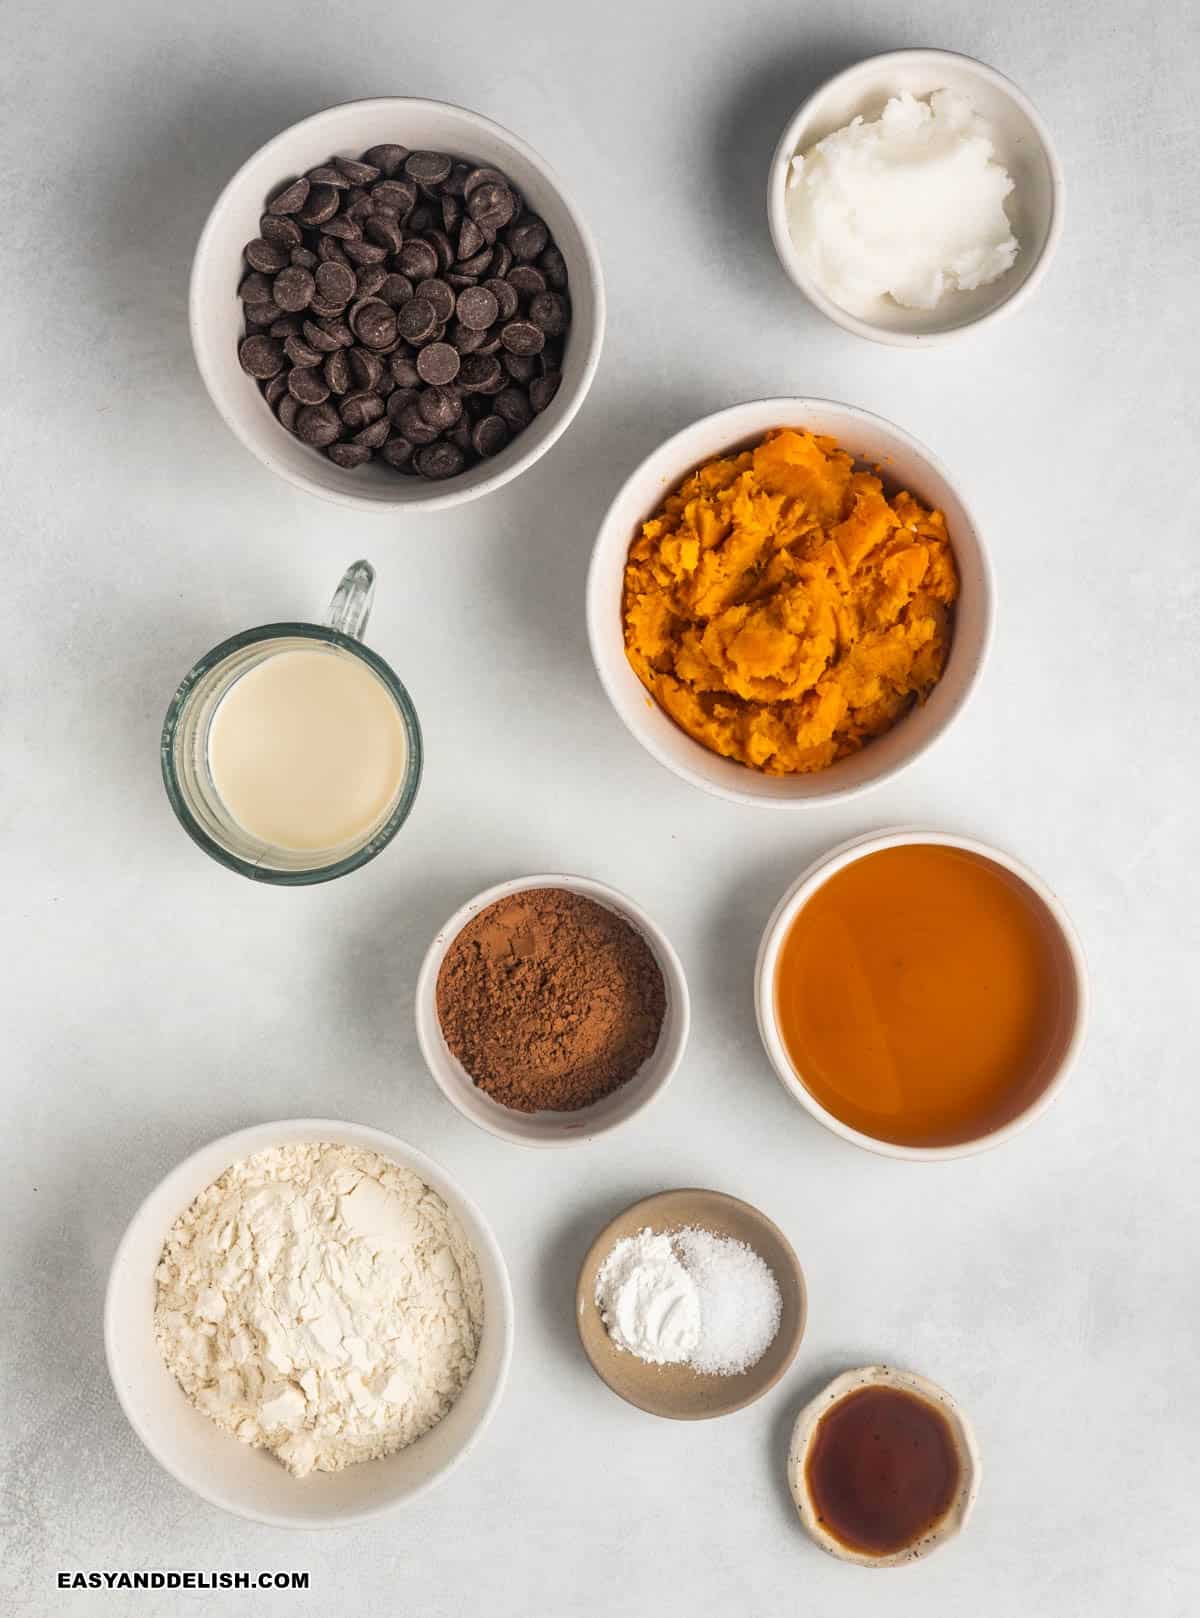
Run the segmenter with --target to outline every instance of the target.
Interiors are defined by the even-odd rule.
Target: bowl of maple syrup
[[[788,1451],[788,1483],[803,1526],[820,1548],[839,1559],[870,1567],[896,1567],[924,1558],[959,1533],[967,1524],[979,1492],[982,1468],[975,1436],[967,1418],[947,1391],[913,1372],[878,1365],[851,1370],[838,1377],[799,1413]]]
[[[860,1147],[897,1158],[934,1159],[965,1155],[1001,1143],[1040,1115],[1063,1088],[1084,1039],[1088,996],[1084,954],[1065,909],[1044,881],[1010,855],[976,841],[937,831],[905,828],[859,837],[835,849],[804,871],[779,902],[763,934],[756,969],[756,1011],[763,1044],[782,1086],[824,1126]]]

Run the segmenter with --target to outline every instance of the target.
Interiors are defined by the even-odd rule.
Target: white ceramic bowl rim
[[[822,1124],[848,1142],[887,1157],[919,1161],[948,1160],[976,1154],[999,1145],[1021,1132],[1046,1111],[1065,1085],[1084,1042],[1089,1006],[1087,967],[1081,942],[1061,901],[1035,872],[1008,854],[981,841],[924,827],[905,827],[857,836],[831,849],[808,866],[780,899],[764,930],[758,952],[755,973],[755,1001],[759,1031],[769,1059],[784,1089]],[[1056,929],[1069,962],[1075,1006],[1071,1030],[1054,1073],[1024,1111],[1004,1125],[974,1140],[938,1147],[909,1146],[880,1140],[854,1129],[825,1109],[799,1078],[784,1046],[776,1015],[774,987],[779,954],[791,924],[805,903],[835,874],[858,859],[889,848],[929,843],[975,854],[1004,868],[1024,883],[1044,907]]]
[[[596,673],[612,707],[638,742],[664,767],[693,786],[730,801],[765,809],[823,808],[855,798],[894,778],[936,745],[964,711],[977,688],[994,632],[996,591],[992,567],[975,514],[942,463],[920,440],[881,415],[836,400],[808,396],[753,399],[731,405],[686,425],[656,447],[627,476],[607,509],[593,548],[586,585],[589,642]],[[982,619],[972,669],[953,708],[936,728],[909,744],[901,760],[870,778],[846,785],[829,785],[806,796],[767,798],[716,779],[705,771],[719,758],[692,738],[687,738],[689,755],[697,760],[695,766],[676,756],[667,757],[647,733],[630,722],[600,639],[612,633],[607,611],[599,604],[612,563],[607,550],[610,531],[640,482],[653,481],[658,492],[629,527],[621,557],[621,568],[638,523],[688,476],[698,462],[678,451],[699,429],[709,429],[714,438],[722,424],[729,423],[723,450],[711,450],[701,461],[761,439],[768,426],[746,427],[747,413],[769,419],[774,426],[806,427],[805,416],[830,411],[850,425],[860,422],[902,445],[952,492],[968,526]],[[968,536],[951,532],[950,539],[959,567]],[[660,480],[656,477],[658,466],[679,465],[679,471]],[[851,440],[839,440],[840,446],[868,464]],[[820,782],[830,771],[803,778],[779,778]],[[871,743],[853,758],[870,756]],[[736,767],[751,777],[754,773],[745,766]],[[627,665],[617,662],[623,675]]]
[[[121,1237],[111,1265],[104,1306],[104,1343],[110,1378],[126,1418],[148,1452],[170,1476],[207,1503],[242,1518],[281,1528],[315,1530],[353,1526],[399,1509],[440,1482],[467,1457],[485,1433],[503,1395],[511,1363],[514,1337],[513,1300],[507,1265],[492,1229],[475,1203],[436,1161],[401,1139],[373,1127],[332,1119],[302,1118],[253,1125],[207,1142],[175,1166],[142,1200]],[[234,1503],[214,1482],[181,1468],[156,1431],[143,1420],[141,1410],[127,1398],[120,1369],[123,1363],[122,1326],[117,1317],[119,1283],[129,1263],[129,1254],[153,1205],[176,1185],[181,1189],[160,1235],[164,1241],[176,1217],[222,1172],[221,1168],[191,1190],[199,1161],[221,1159],[227,1166],[279,1143],[307,1140],[354,1145],[410,1168],[441,1194],[456,1215],[465,1212],[473,1226],[468,1238],[481,1260],[486,1260],[501,1303],[498,1311],[490,1298],[483,1328],[501,1335],[500,1355],[492,1390],[471,1433],[450,1458],[398,1497],[382,1498],[378,1504],[353,1511],[300,1518]],[[231,1445],[239,1443],[232,1435],[225,1435]]]
[[[666,1090],[682,1060],[690,1030],[690,997],[683,966],[670,940],[652,918],[626,894],[599,881],[568,873],[548,873],[522,877],[495,884],[469,899],[437,930],[420,968],[415,991],[415,1012],[418,1041],[429,1072],[449,1102],[472,1123],[505,1141],[538,1150],[579,1146],[611,1132],[643,1113]],[[479,1091],[446,1049],[436,1008],[437,979],[445,954],[466,924],[493,903],[528,889],[557,887],[583,895],[624,917],[643,937],[655,955],[663,975],[668,1006],[657,1046],[645,1066],[660,1062],[663,1070],[631,1106],[641,1074],[590,1108],[571,1113],[513,1114],[509,1123],[508,1110]],[[547,1125],[544,1129],[522,1131],[519,1120],[536,1119]],[[596,1123],[588,1118],[595,1108],[609,1108],[609,1115]],[[462,1105],[467,1086],[478,1110],[468,1110]]]
[[[772,240],[789,276],[815,306],[834,323],[862,338],[895,346],[925,348],[966,333],[1017,311],[1027,302],[1046,275],[1062,236],[1065,205],[1065,174],[1047,125],[1020,87],[995,68],[964,53],[929,48],[911,48],[882,53],[854,62],[818,86],[792,115],[777,144],[769,170],[767,206]],[[939,60],[965,66],[1006,95],[1023,113],[1038,136],[1050,175],[1051,213],[1038,257],[1019,284],[987,311],[941,328],[918,333],[888,328],[854,314],[833,300],[808,272],[792,240],[786,217],[786,187],[791,158],[796,154],[800,130],[817,101],[868,66],[919,64]]]
[[[797,1418],[789,1444],[788,1482],[804,1528],[820,1547],[839,1559],[865,1567],[882,1568],[905,1565],[925,1558],[964,1529],[976,1504],[982,1480],[982,1462],[974,1429],[964,1411],[946,1390],[919,1374],[884,1364],[849,1370],[833,1380],[802,1409]],[[941,1410],[949,1422],[962,1473],[957,1495],[944,1517],[916,1544],[892,1553],[875,1555],[854,1550],[827,1532],[817,1518],[807,1485],[807,1454],[820,1421],[832,1407],[863,1387],[892,1386],[917,1395]]]
[[[270,470],[303,491],[351,508],[377,513],[418,514],[471,501],[509,482],[546,453],[568,428],[587,395],[597,368],[606,324],[606,302],[602,269],[594,238],[555,170],[523,139],[495,121],[458,104],[417,97],[368,97],[327,107],[287,127],[247,157],[221,191],[205,223],[193,257],[189,288],[189,327],[195,361],[213,404],[234,436]],[[248,174],[265,158],[281,153],[280,179],[287,176],[287,149],[296,136],[337,120],[352,109],[368,117],[383,110],[413,119],[425,114],[457,116],[511,149],[541,175],[576,230],[590,288],[594,316],[582,368],[574,390],[560,389],[564,405],[545,431],[538,433],[536,417],[525,451],[477,482],[461,487],[461,479],[448,480],[445,485],[429,484],[427,491],[391,502],[358,494],[349,482],[334,489],[296,471],[247,434],[226,407],[222,382],[210,361],[210,344],[205,337],[204,297],[200,285],[212,244],[222,225],[225,212],[237,197]]]

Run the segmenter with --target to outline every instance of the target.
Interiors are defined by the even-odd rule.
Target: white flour
[[[333,1145],[313,1144],[270,1149],[233,1165],[195,1200],[170,1231],[157,1271],[156,1333],[165,1361],[194,1405],[246,1443],[271,1449],[297,1477],[315,1470],[331,1471],[408,1446],[444,1417],[460,1394],[474,1365],[484,1315],[482,1285],[474,1253],[443,1199],[412,1173],[373,1153]]]

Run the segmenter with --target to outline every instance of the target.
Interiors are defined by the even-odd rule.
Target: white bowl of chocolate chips
[[[191,274],[189,317],[193,347],[204,383],[226,424],[265,466],[301,489],[358,509],[445,507],[477,497],[509,481],[545,453],[571,422],[592,381],[603,337],[605,304],[601,267],[588,229],[547,164],[519,138],[474,112],[412,97],[351,102],[316,114],[276,136],[247,161],[224,188],[201,234]]]

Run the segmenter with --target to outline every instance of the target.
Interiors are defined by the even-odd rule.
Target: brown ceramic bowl
[[[587,1253],[577,1282],[576,1315],[582,1346],[595,1372],[615,1394],[650,1414],[680,1420],[701,1420],[726,1415],[754,1403],[782,1377],[794,1358],[804,1333],[807,1308],[806,1290],[802,1269],[789,1241],[772,1221],[748,1203],[718,1192],[699,1189],[682,1189],[656,1194],[633,1205],[603,1228]],[[759,1361],[746,1372],[728,1376],[700,1373],[685,1365],[653,1365],[613,1345],[595,1302],[596,1278],[615,1243],[644,1229],[665,1233],[695,1225],[716,1235],[730,1237],[751,1247],[771,1269],[779,1286],[783,1308],[778,1332]]]

